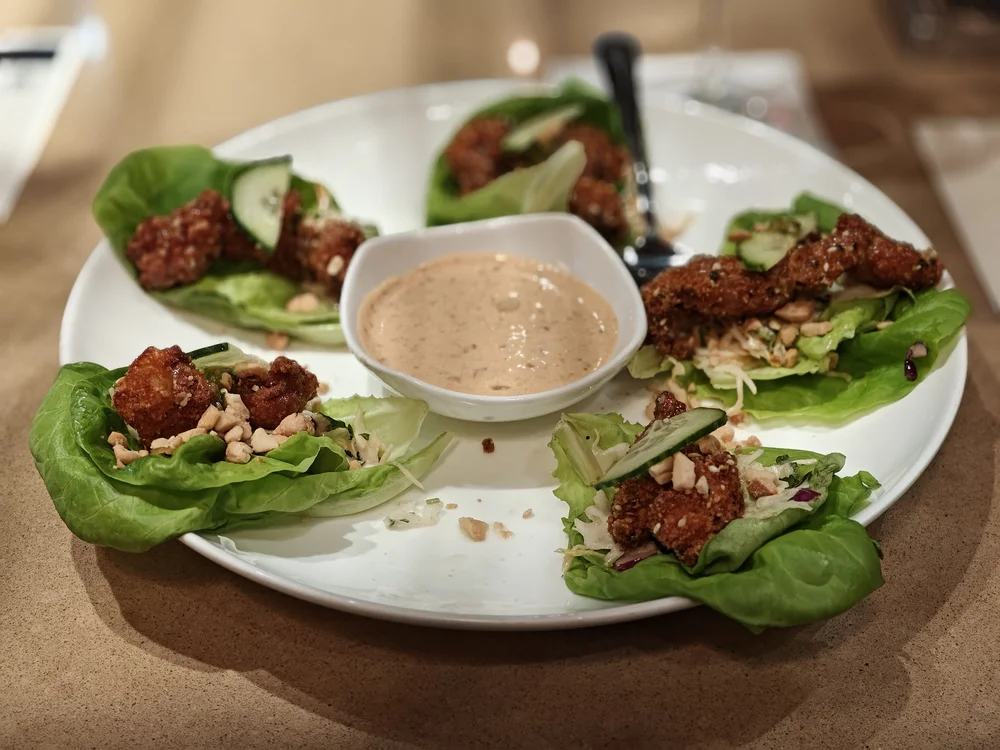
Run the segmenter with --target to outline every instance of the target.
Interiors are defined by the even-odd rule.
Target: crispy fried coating
[[[196,198],[165,216],[149,217],[138,226],[126,248],[126,257],[137,267],[139,284],[145,289],[160,290],[193,283],[205,275],[213,261],[220,256],[224,226],[230,221],[228,204],[218,192],[207,189]]]
[[[624,148],[613,143],[607,133],[593,126],[584,124],[571,124],[561,134],[559,140],[561,144],[575,140],[584,147],[587,159],[583,175],[587,177],[614,185],[622,180],[627,159],[627,152]]]
[[[697,480],[704,477],[708,485],[708,493],[703,495],[696,489],[680,491],[671,488],[659,494],[648,509],[646,515],[646,524],[653,536],[663,547],[674,552],[683,564],[694,565],[704,544],[733,520],[744,514],[744,500],[735,461],[729,453],[721,452],[704,455],[692,451],[685,454],[694,462]],[[709,471],[710,466],[715,467],[718,471]]]
[[[694,256],[686,266],[664,270],[641,289],[648,320],[649,339],[663,354],[683,359],[690,358],[705,334],[745,318],[769,315],[793,299],[813,297],[827,293],[834,282],[846,273],[851,278],[881,289],[899,285],[916,291],[935,286],[940,280],[943,269],[934,251],[918,252],[909,244],[892,240],[858,215],[841,215],[833,232],[825,237],[809,237],[787,253],[779,263],[765,273],[748,270],[737,257]]]
[[[703,455],[692,448],[684,453],[694,462],[696,479],[704,477],[709,492],[702,494],[696,489],[676,490],[669,484],[661,486],[647,474],[624,481],[616,490],[608,523],[610,533],[617,544],[626,549],[638,546],[653,538],[666,549],[675,553],[684,564],[693,565],[705,543],[731,521],[744,515],[744,501],[735,460],[726,451]]]
[[[217,398],[215,390],[204,375],[194,367],[191,358],[176,345],[166,349],[148,347],[133,361],[125,375],[115,386],[112,399],[114,407],[128,425],[135,429],[144,445],[148,447],[155,438],[173,436],[195,427],[204,412]]]
[[[458,184],[460,194],[464,195],[488,184],[506,171],[505,156],[501,143],[511,128],[506,120],[500,118],[482,117],[474,119],[461,128],[447,147],[444,156],[453,176]]]
[[[316,397],[318,390],[318,378],[292,359],[280,355],[272,362],[266,375],[249,374],[236,378],[232,392],[239,394],[250,413],[250,423],[255,428],[274,429],[288,415],[301,412],[309,402]]]
[[[592,226],[606,239],[613,244],[623,238],[627,228],[622,199],[614,185],[591,177],[583,176],[578,179],[571,194],[569,206],[570,212],[578,216]]]
[[[655,420],[666,420],[685,412],[687,408],[685,404],[680,401],[669,391],[662,391],[655,397],[653,415]]]
[[[875,227],[857,215],[842,215],[834,233],[857,243],[861,258],[851,275],[859,281],[878,288],[889,288],[893,286],[903,286],[913,291],[918,291],[936,286],[940,282],[944,268],[934,250],[918,251],[908,243],[897,241],[887,237]]]
[[[612,503],[608,524],[609,532],[616,543],[626,549],[638,546],[650,540],[650,534],[646,520],[648,511],[655,499],[664,489],[647,472],[637,477],[627,479],[617,486]]]
[[[322,286],[328,295],[338,300],[349,262],[355,251],[365,240],[365,235],[359,226],[350,222],[333,219],[302,219],[298,229],[298,255],[303,271],[305,281],[315,283]]]

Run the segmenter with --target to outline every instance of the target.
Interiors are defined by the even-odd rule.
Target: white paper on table
[[[978,276],[979,281],[995,312],[1000,312],[1000,253],[997,249],[1000,236],[1000,212],[997,208],[997,198],[1000,193],[1000,119],[930,118],[918,122],[914,129],[914,139],[930,173],[936,189]]]
[[[725,54],[727,77],[737,86],[761,97],[768,102],[769,110],[761,121],[799,138],[831,154],[834,149],[816,113],[807,78],[800,57],[792,51],[776,50],[732,53]],[[664,54],[660,55],[644,55],[637,64],[636,75],[644,98],[663,93],[683,94],[702,78],[709,58],[703,54]],[[543,73],[544,80],[555,82],[570,76],[577,77],[596,85],[603,85],[603,80],[592,57],[551,58],[546,64]]]
[[[0,51],[55,48],[53,59],[24,61],[7,59],[0,61],[0,225],[4,224],[12,212],[25,183],[37,164],[82,66],[83,57],[77,29],[58,27],[13,29],[0,33]]]

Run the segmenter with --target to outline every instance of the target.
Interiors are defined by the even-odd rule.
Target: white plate
[[[357,516],[306,522],[287,528],[234,533],[224,547],[216,536],[187,534],[181,541],[226,568],[278,590],[329,607],[380,618],[437,626],[490,629],[556,629],[625,621],[686,608],[692,603],[679,597],[637,604],[599,602],[570,594],[560,579],[564,505],[551,494],[553,460],[546,446],[556,418],[490,426],[453,422],[431,417],[426,434],[448,427],[460,438],[426,480],[426,492],[407,492],[398,502],[433,497],[460,504],[435,527],[389,532],[381,522],[393,504]],[[797,192],[806,188],[864,214],[890,235],[926,247],[927,240],[915,223],[874,186],[810,146],[756,123],[693,103],[653,98],[645,103],[647,137],[659,199],[666,216],[694,216],[683,241],[700,251],[715,251],[729,217],[747,206],[786,206]],[[377,220],[385,233],[421,227],[425,187],[432,157],[463,117],[486,101],[509,92],[514,82],[481,81],[435,85],[370,95],[317,107],[254,129],[222,145],[217,151],[227,157],[258,158],[291,152],[298,170],[328,185],[348,212]],[[857,520],[869,524],[899,498],[928,465],[949,430],[964,390],[968,348],[963,335],[948,358],[906,398],[843,427],[792,426],[753,430],[766,445],[845,453],[847,474],[866,469],[884,484]],[[268,357],[262,336],[173,312],[146,296],[123,270],[106,243],[100,243],[86,263],[66,304],[59,355],[62,363],[89,360],[112,368],[128,363],[146,346],[178,344],[187,350],[225,340]],[[288,354],[312,368],[335,396],[381,392],[381,384],[345,351],[327,351],[293,346]],[[649,395],[625,375],[575,409],[620,412],[639,422]],[[502,522],[515,533],[508,541],[494,535],[478,544],[460,535],[456,519],[461,515]],[[495,440],[496,452],[485,456],[479,442],[489,436]],[[535,517],[520,517],[530,507]]]

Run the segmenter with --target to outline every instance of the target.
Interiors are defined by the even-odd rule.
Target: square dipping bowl
[[[443,416],[475,422],[511,422],[559,412],[589,396],[620,372],[645,340],[647,328],[645,310],[637,287],[617,253],[589,224],[571,214],[547,213],[506,217],[431,228],[373,238],[362,243],[350,262],[341,294],[341,322],[349,350],[394,393],[427,402],[431,411]],[[378,362],[362,347],[358,317],[365,298],[389,278],[397,277],[438,258],[466,253],[491,253],[529,258],[564,270],[590,286],[609,302],[617,318],[618,336],[613,352],[600,367],[578,380],[560,387],[528,395],[492,396],[469,394],[438,387]]]

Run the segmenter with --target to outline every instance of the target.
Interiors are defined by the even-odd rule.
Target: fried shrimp
[[[661,486],[647,474],[624,481],[615,492],[608,524],[609,532],[616,543],[626,549],[633,548],[653,539],[687,565],[695,563],[704,544],[733,520],[744,514],[744,501],[735,460],[727,452],[717,452],[704,455],[691,448],[684,454],[693,462],[697,481],[695,489],[677,490],[669,484]]]
[[[280,355],[272,362],[267,373],[252,371],[238,377],[232,390],[241,396],[250,413],[250,423],[254,428],[275,429],[285,417],[302,411],[310,401],[318,395],[318,378],[293,360]]]
[[[510,130],[508,123],[500,118],[481,117],[472,120],[460,129],[445,151],[445,159],[459,187],[459,192],[463,195],[483,187],[505,172],[505,156],[501,142]]]
[[[591,177],[582,176],[577,181],[571,193],[569,207],[571,212],[581,218],[596,229],[605,239],[614,242],[622,238],[626,228],[626,221],[622,199],[613,183],[603,182]]]
[[[665,270],[643,287],[641,291],[647,315],[650,341],[664,354],[682,359],[691,358],[706,334],[719,332],[731,324],[747,318],[770,315],[794,299],[806,299],[826,294],[834,283],[844,275],[877,288],[904,286],[915,291],[935,286],[940,280],[943,269],[934,251],[917,252],[911,245],[890,239],[860,216],[841,215],[833,232],[823,237],[811,236],[792,249],[768,272],[749,271],[738,257],[695,256],[685,266]]]
[[[148,290],[161,290],[192,283],[202,278],[207,272],[211,264],[221,253],[223,235],[227,222],[231,223],[228,202],[216,191],[206,190],[196,198],[165,216],[150,216],[139,225],[126,246],[126,256],[137,268],[139,285]]]
[[[339,298],[348,265],[355,251],[365,241],[365,235],[358,225],[336,219],[303,219],[299,225],[297,243],[298,257],[302,267],[306,281],[321,285],[327,293],[334,298]]]
[[[622,180],[626,162],[626,152],[624,148],[613,143],[607,133],[595,127],[584,124],[575,124],[566,128],[560,136],[560,143],[578,141],[584,148],[587,160],[583,176],[613,185]]]
[[[205,410],[216,400],[217,394],[205,376],[194,367],[191,358],[176,345],[166,349],[148,347],[133,361],[125,375],[115,386],[112,398],[114,407],[128,425],[135,429],[141,441],[148,447],[153,440],[159,437],[170,437],[196,427]]]

